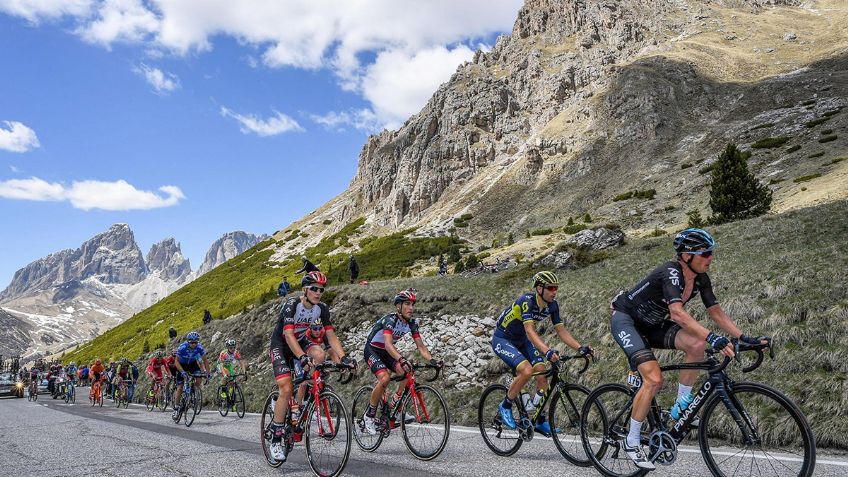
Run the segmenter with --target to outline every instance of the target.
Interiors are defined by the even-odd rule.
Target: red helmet
[[[395,295],[394,300],[394,304],[396,305],[400,303],[408,301],[413,303],[416,301],[417,297],[415,290],[411,289],[406,290],[402,291]]]
[[[307,274],[302,278],[301,283],[301,287],[307,287],[311,285],[316,285],[325,286],[327,280],[326,276],[322,272],[314,271]]]

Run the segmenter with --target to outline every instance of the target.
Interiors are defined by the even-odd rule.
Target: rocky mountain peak
[[[174,280],[180,282],[184,280],[191,272],[190,262],[182,254],[180,246],[173,237],[169,237],[152,246],[146,257],[146,261],[148,269],[151,273],[158,271],[160,277],[164,280]]]
[[[230,259],[244,252],[266,238],[266,235],[259,236],[241,231],[233,231],[225,234],[213,244],[209,249],[202,264],[196,274],[202,275]]]

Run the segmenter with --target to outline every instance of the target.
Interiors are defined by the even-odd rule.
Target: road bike
[[[90,389],[89,399],[91,406],[99,405],[98,406],[102,407],[103,403],[104,395],[102,388],[102,379],[100,380],[94,380],[91,385],[91,391]]]
[[[245,400],[241,389],[237,381],[237,377],[246,376],[243,374],[229,375],[226,380],[226,384],[219,386],[216,398],[219,412],[224,418],[228,414],[231,408],[236,413],[239,418],[243,418],[245,414]]]
[[[365,428],[364,417],[374,387],[370,385],[363,386],[355,394],[351,412],[355,419],[354,436],[359,447],[366,452],[374,452],[399,423],[402,435],[408,449],[416,458],[427,461],[436,458],[445,448],[450,433],[450,414],[444,399],[436,389],[428,385],[417,385],[415,378],[415,370],[424,369],[436,369],[433,377],[424,381],[433,383],[438,377],[444,367],[435,365],[411,363],[412,371],[390,379],[396,382],[405,380],[404,390],[395,407],[390,406],[384,392],[375,420],[376,434],[370,436]]]
[[[482,393],[478,407],[478,424],[485,443],[496,454],[502,456],[510,456],[516,453],[523,443],[531,441],[536,433],[534,423],[548,405],[547,420],[551,430],[551,437],[560,454],[572,464],[583,467],[592,466],[583,449],[579,437],[580,411],[590,392],[585,386],[567,381],[562,377],[563,369],[562,364],[572,359],[582,359],[585,363],[577,374],[582,374],[587,370],[590,363],[590,355],[561,356],[559,362],[552,362],[550,368],[544,371],[533,373],[532,377],[543,375],[549,379],[549,391],[536,406],[530,404],[530,396],[523,392],[513,405],[513,412],[516,428],[511,430],[502,421],[499,408],[506,397],[509,385],[499,384],[490,384]]]
[[[294,395],[290,399],[285,418],[284,434],[282,440],[288,456],[291,452],[295,443],[304,440],[308,462],[313,472],[321,477],[341,475],[349,457],[351,446],[350,421],[345,407],[341,398],[325,384],[327,373],[335,371],[349,372],[353,366],[329,362],[313,364],[311,372],[301,378],[293,380],[293,389],[297,389],[303,381],[308,384],[299,420],[292,421],[292,406],[294,402]],[[276,402],[279,397],[279,392],[276,387],[266,398],[260,425],[263,452],[267,463],[274,468],[283,464],[271,457],[270,448],[274,432],[271,428]],[[349,382],[353,375],[348,373],[342,383]]]
[[[183,382],[183,391],[178,404],[179,408],[172,418],[175,423],[179,423],[182,418],[186,427],[190,427],[194,421],[196,415],[200,413],[202,397],[201,388],[195,384],[196,377],[206,377],[205,373],[199,372],[184,377]]]
[[[145,405],[147,410],[151,411],[158,408],[160,411],[164,411],[167,407],[166,394],[166,386],[162,381],[164,380],[154,378],[145,397]]]
[[[64,395],[64,399],[65,403],[71,403],[71,404],[75,403],[75,391],[76,387],[73,379],[68,379],[66,389]]]
[[[113,386],[114,388],[113,402],[119,409],[123,404],[124,408],[128,408],[129,401],[128,397],[128,393],[129,381],[125,379],[121,379],[117,385]]]
[[[810,477],[815,467],[816,443],[806,417],[793,401],[772,387],[757,382],[734,382],[724,370],[733,359],[726,357],[721,363],[716,359],[717,351],[708,350],[706,361],[662,366],[661,371],[695,369],[708,371],[707,377],[678,421],[673,421],[668,412],[662,411],[654,398],[642,431],[641,444],[647,446],[647,456],[653,463],[668,466],[677,460],[680,442],[697,429],[699,446],[707,467],[714,476],[758,475]],[[641,382],[633,386],[615,383],[601,385],[592,391],[583,407],[580,429],[583,446],[598,471],[609,477],[646,475],[647,470],[637,468],[622,450],[622,442],[628,433],[632,403]],[[741,352],[757,352],[757,360],[741,370],[744,374],[760,367],[764,357],[763,349],[768,348],[770,356],[774,360],[774,349],[769,339],[767,344],[735,343],[737,361],[741,362]],[[700,411],[700,421],[695,424]]]
[[[31,401],[37,401],[38,395],[38,388],[37,390],[38,380],[36,379],[31,379],[29,386],[28,393],[28,400]]]

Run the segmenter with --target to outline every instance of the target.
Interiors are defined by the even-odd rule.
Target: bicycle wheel
[[[219,412],[222,417],[226,417],[229,411],[229,396],[226,386],[219,386],[216,397]]]
[[[244,417],[246,408],[243,393],[239,385],[235,382],[234,387],[235,394],[234,399],[235,411],[237,415],[240,419]]]
[[[197,404],[197,396],[192,388],[188,392],[184,391],[183,396],[183,406],[182,406],[184,422],[186,427],[190,427],[194,421],[197,413],[195,411]]]
[[[260,422],[260,433],[263,453],[267,464],[275,468],[281,466],[283,462],[278,461],[272,458],[270,452],[270,447],[273,436],[273,432],[271,429],[271,424],[273,420],[274,412],[274,404],[279,396],[279,391],[273,391],[266,398]],[[290,409],[286,417],[285,422],[289,422]],[[287,456],[292,449],[287,446]]]
[[[152,411],[156,406],[156,393],[153,392],[152,386],[145,396],[145,405],[148,412]]]
[[[75,386],[74,386],[69,389],[69,399],[70,403],[74,404],[75,402],[75,394],[76,396]]]
[[[643,476],[649,471],[637,468],[621,448],[621,443],[628,434],[633,393],[623,384],[612,383],[602,385],[593,390],[586,399],[581,411],[580,429],[581,439],[585,454],[600,473],[608,477]]]
[[[351,441],[350,424],[346,410],[340,397],[333,392],[324,390],[319,397],[319,401],[310,403],[305,411],[305,420],[301,418],[301,425],[304,429],[307,459],[311,468],[315,474],[323,477],[340,475],[348,460],[351,447]]]
[[[130,399],[128,395],[128,391],[125,391],[123,395],[122,402],[123,405],[125,409],[127,409],[130,402]]]
[[[789,476],[808,477],[812,475],[815,465],[816,446],[812,431],[804,415],[792,401],[780,392],[766,385],[757,383],[736,383],[728,391],[730,401],[742,417],[743,427],[733,418],[727,404],[719,406],[723,402],[717,393],[705,404],[699,431],[699,442],[705,462],[713,475],[722,477],[739,474],[742,468],[744,474],[752,476]]]
[[[415,394],[409,393],[402,403],[399,415],[403,437],[408,449],[416,458],[426,461],[436,458],[444,449],[448,440],[450,429],[450,416],[448,408],[441,394],[433,387],[426,385],[415,385]],[[406,424],[405,413],[416,417],[413,423]]]
[[[507,397],[507,387],[501,384],[493,384],[484,389],[478,405],[478,425],[485,443],[494,453],[500,456],[510,456],[517,452],[523,443],[518,431],[509,429],[502,423],[499,409],[501,402]],[[514,406],[521,404],[515,403],[513,407],[514,418],[518,421],[519,416]]]
[[[64,401],[66,404],[70,402],[70,389],[67,389],[64,394]]]
[[[381,444],[383,437],[382,432],[378,429],[376,434],[371,435],[365,430],[365,426],[363,418],[369,404],[371,394],[373,390],[373,386],[363,386],[356,393],[352,404],[351,415],[354,423],[353,428],[353,435],[358,445],[363,451],[372,452],[376,450]]]
[[[202,409],[202,401],[203,397],[202,390],[199,386],[194,388],[195,399],[194,410],[194,414],[196,415],[200,413]]]
[[[580,412],[590,392],[585,386],[574,384],[564,384],[556,388],[550,398],[548,420],[552,434],[552,438],[561,455],[572,464],[583,467],[591,467],[591,462],[585,452],[580,439]]]

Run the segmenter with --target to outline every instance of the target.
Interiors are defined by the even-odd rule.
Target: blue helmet
[[[189,332],[186,336],[186,340],[189,341],[199,341],[200,337],[199,333],[195,331],[191,331],[193,332]]]
[[[687,253],[696,253],[715,250],[716,242],[708,232],[702,229],[696,228],[689,228],[680,232],[675,236],[673,245],[675,250],[678,254]]]

